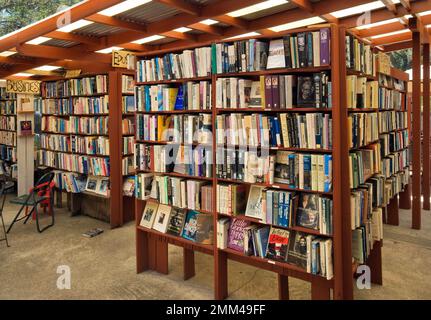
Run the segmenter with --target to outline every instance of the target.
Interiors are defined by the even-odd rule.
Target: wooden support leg
[[[141,273],[149,269],[149,240],[148,235],[147,233],[142,231],[143,230],[136,230],[136,257],[137,269],[137,273]]]
[[[327,282],[324,278],[320,279],[316,278],[312,280],[311,285],[311,294],[312,300],[330,300],[331,297],[330,292],[330,287]]]
[[[400,209],[409,210],[411,209],[411,184],[409,184],[405,187],[404,191],[399,194],[399,207]]]
[[[184,280],[187,280],[195,276],[195,266],[194,251],[186,248],[184,248],[183,251],[183,262],[184,276]]]
[[[371,271],[371,283],[381,285],[383,284],[382,273],[382,244],[379,240],[378,242],[375,242],[373,249],[370,254],[367,261],[367,265],[370,267]]]
[[[423,210],[430,210],[430,191],[430,144],[430,47],[429,43],[424,43],[423,46],[423,97],[422,101],[423,105],[423,142],[422,165],[422,183],[423,205]]]
[[[60,190],[58,190],[55,192],[56,196],[56,204],[57,208],[62,208],[62,191]]]
[[[227,298],[228,294],[228,281],[227,258],[227,254],[224,252],[220,252],[216,250],[214,259],[215,269],[214,276],[215,300],[223,300]]]
[[[282,300],[289,300],[289,287],[288,276],[280,274],[276,274],[278,275],[278,285],[279,299]]]
[[[387,224],[397,226],[399,225],[399,217],[398,202],[398,198],[396,197],[394,197],[390,202],[388,206],[387,207]]]
[[[156,268],[157,272],[161,273],[162,274],[168,274],[168,243],[159,239],[159,240],[156,241],[156,251],[157,249],[156,258],[156,262],[157,266]]]
[[[382,219],[384,224],[388,223],[387,222],[387,207],[383,208],[382,209]]]
[[[72,205],[72,196],[69,192],[67,195],[67,207],[68,211],[71,211]]]

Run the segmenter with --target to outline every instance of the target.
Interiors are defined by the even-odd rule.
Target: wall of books
[[[7,93],[5,87],[0,87],[0,156],[1,166],[0,170],[11,175],[15,172],[16,174],[16,169],[17,155],[17,120],[16,116],[17,106],[17,98],[15,93]]]
[[[336,298],[345,287],[341,279],[340,261],[350,264],[353,256],[358,261],[371,247],[355,248],[354,252],[342,248],[342,219],[350,219],[346,234],[355,241],[358,236],[353,230],[360,229],[366,223],[375,234],[373,239],[381,239],[382,216],[372,198],[366,204],[368,217],[355,211],[364,206],[363,194],[380,183],[373,175],[382,165],[378,128],[379,90],[372,49],[364,47],[353,52],[359,60],[353,60],[348,75],[343,72],[336,57],[346,54],[345,32],[337,27],[330,25],[320,28],[306,28],[275,39],[263,38],[217,43],[207,47],[143,57],[137,62],[136,109],[136,141],[135,162],[137,171],[136,199],[138,272],[153,269],[163,273],[167,272],[167,243],[184,247],[185,279],[194,274],[193,251],[208,253],[215,256],[215,297],[227,297],[227,260],[234,260],[278,273],[280,284],[286,283],[284,277],[288,274],[313,283],[312,297],[328,297],[332,287]],[[341,181],[340,171],[333,165],[349,167],[349,161],[357,167],[367,160],[370,166],[351,173],[352,209],[335,205],[344,196],[349,201],[349,194],[333,181]],[[346,77],[355,90],[360,78],[361,88],[367,92],[346,96],[340,92],[339,76]],[[349,137],[340,134],[343,109],[348,112],[343,97],[351,99],[349,103]],[[340,139],[350,140],[351,152],[341,153]]]

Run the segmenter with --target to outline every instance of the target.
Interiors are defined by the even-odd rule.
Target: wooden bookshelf
[[[295,226],[288,229],[333,239],[333,255],[334,277],[330,280],[318,275],[308,273],[298,266],[249,255],[230,249],[218,249],[215,244],[211,251],[205,252],[214,256],[214,295],[216,299],[228,298],[228,259],[277,273],[280,298],[285,298],[289,275],[311,283],[311,298],[316,299],[353,299],[353,276],[356,271],[356,264],[352,262],[352,250],[351,246],[352,236],[350,210],[349,179],[344,178],[349,176],[349,152],[355,149],[349,150],[347,135],[347,117],[350,112],[378,112],[378,109],[347,109],[346,96],[346,75],[351,74],[365,76],[370,80],[376,80],[376,76],[354,71],[347,71],[345,63],[346,59],[345,28],[331,24],[331,65],[327,66],[292,69],[288,68],[250,72],[214,74],[210,77],[174,80],[175,81],[138,82],[137,86],[146,85],[184,83],[190,81],[194,82],[210,79],[213,85],[212,106],[212,123],[213,133],[216,127],[215,119],[218,114],[239,113],[248,113],[273,114],[294,112],[295,113],[319,113],[330,114],[332,119],[332,149],[309,149],[273,147],[269,151],[292,151],[301,153],[332,154],[332,171],[333,186],[331,192],[321,192],[291,188],[287,185],[251,183],[237,180],[217,178],[215,165],[213,167],[212,178],[199,178],[213,183],[213,218],[215,235],[218,218],[230,216],[217,212],[217,183],[222,182],[262,186],[267,188],[304,193],[316,193],[327,197],[333,200],[333,232],[329,235],[322,234],[318,231]],[[329,72],[332,84],[332,109],[315,108],[267,109],[263,108],[245,108],[223,109],[217,108],[215,86],[217,79],[230,77],[249,78],[257,78],[264,75],[297,75],[305,73],[323,72]],[[181,238],[159,233],[139,226],[146,201],[136,199],[135,215],[136,221],[136,239],[137,273],[152,269],[164,274],[168,271],[168,243],[184,248],[184,279],[188,279],[195,274],[194,259],[194,251],[201,251],[198,244],[191,244]],[[381,272],[381,252],[376,244],[369,264],[375,274]],[[181,114],[208,113],[208,110],[180,110],[182,111],[140,112],[151,114]],[[199,177],[171,173],[151,172],[157,175],[174,176],[193,180]],[[169,142],[136,140],[136,143],[155,145],[171,144]],[[240,214],[239,218],[258,224],[267,224]],[[141,58],[150,58],[164,53],[155,52],[149,55],[140,55]],[[221,147],[214,134],[212,146]],[[366,148],[380,141],[378,140],[357,149]],[[216,148],[212,147],[214,160],[217,156]],[[319,29],[315,27],[304,30],[314,31]],[[285,34],[299,32],[293,30]],[[171,52],[181,52],[180,48]],[[263,36],[258,39],[271,39]],[[239,146],[226,146],[231,149]]]
[[[107,82],[106,86],[107,90],[103,92],[95,92],[92,94],[81,94],[54,96],[47,97],[45,93],[42,100],[69,100],[77,98],[100,98],[107,97],[109,100],[109,112],[99,112],[77,113],[65,111],[54,113],[42,113],[42,117],[50,117],[68,120],[72,117],[79,118],[89,118],[104,117],[108,118],[108,132],[95,134],[79,133],[66,133],[46,130],[42,130],[40,134],[55,135],[66,137],[103,137],[109,139],[109,144],[110,154],[96,154],[79,152],[52,150],[45,148],[39,148],[39,150],[81,156],[86,156],[90,158],[105,159],[109,160],[110,172],[109,176],[110,184],[110,190],[108,196],[101,195],[85,191],[79,194],[72,194],[67,196],[78,206],[85,202],[79,198],[92,199],[97,203],[99,212],[91,215],[95,217],[108,221],[112,227],[118,227],[134,218],[129,214],[124,216],[123,209],[123,199],[122,192],[123,180],[121,164],[122,160],[122,112],[121,71],[113,71],[106,73],[100,73],[96,74],[90,73],[67,79],[63,78],[55,78],[41,83],[44,88],[48,82],[53,83],[61,83],[66,81],[98,76],[105,76]],[[47,166],[54,170],[67,173],[68,172],[83,175],[82,172],[64,170],[57,167]],[[58,202],[62,201],[63,190],[58,190],[57,196]],[[102,218],[99,211],[104,211],[107,216]],[[134,211],[132,207],[128,212]],[[72,208],[73,211],[80,209]]]
[[[15,164],[17,161],[17,130],[18,126],[17,115],[17,103],[16,94],[12,94],[6,93],[6,88],[1,88],[0,95],[0,120],[1,124],[0,131],[0,159],[9,165]],[[5,140],[10,140],[11,137],[14,143],[10,143]]]

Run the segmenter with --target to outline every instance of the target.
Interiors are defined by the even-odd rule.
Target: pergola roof
[[[416,17],[424,36],[424,41],[428,41],[429,34],[427,26],[431,24],[431,0],[351,0],[347,1],[331,0],[177,0],[103,0],[86,0],[72,7],[67,11],[58,13],[32,25],[0,38],[0,78],[11,77],[23,72],[30,72],[36,75],[50,75],[52,71],[34,70],[41,66],[47,65],[70,69],[80,68],[86,71],[99,68],[109,68],[111,59],[109,54],[113,48],[121,48],[139,53],[158,51],[197,45],[252,33],[271,36],[287,29],[327,22],[340,23],[385,51],[402,49],[411,46],[411,33],[409,29],[409,18]]]

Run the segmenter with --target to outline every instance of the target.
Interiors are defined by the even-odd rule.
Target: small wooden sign
[[[77,77],[81,75],[82,70],[67,70],[65,76],[65,78],[70,78]]]
[[[9,93],[26,94],[30,94],[39,95],[40,93],[40,86],[41,82],[40,81],[28,80],[7,80],[6,88],[6,92]]]
[[[378,55],[379,65],[379,72],[384,74],[389,75],[391,74],[391,61],[389,55],[380,52]]]
[[[112,66],[116,68],[119,68],[130,69],[131,65],[134,65],[129,62],[129,61],[134,59],[134,53],[129,51],[119,50],[121,51],[113,51],[112,54]]]

